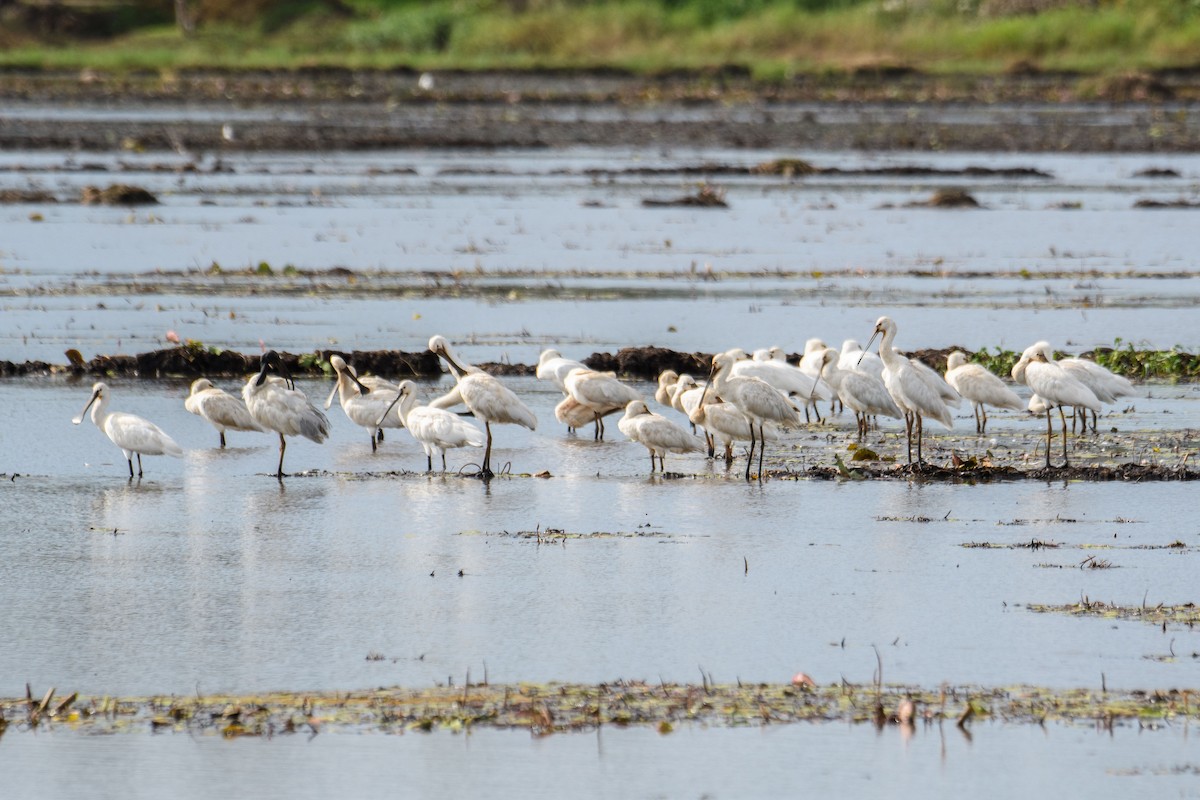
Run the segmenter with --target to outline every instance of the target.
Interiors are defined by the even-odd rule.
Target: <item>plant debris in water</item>
[[[1026,686],[1003,688],[945,686],[929,689],[907,686],[854,685],[843,681],[831,685],[753,684],[717,684],[707,680],[701,685],[624,681],[596,684],[472,684],[415,689],[393,688],[353,692],[277,693],[199,697],[79,697],[76,693],[56,702],[54,688],[40,698],[28,689],[25,698],[0,699],[0,734],[53,728],[93,734],[169,732],[237,738],[330,732],[375,732],[397,734],[443,730],[462,732],[480,728],[526,731],[535,736],[595,730],[604,726],[653,728],[666,735],[683,723],[711,727],[733,727],[837,721],[889,725],[936,724],[950,719],[962,727],[975,720],[995,720],[1010,724],[1083,724],[1108,728],[1126,724],[1153,728],[1170,721],[1200,719],[1192,690],[1147,691],[1059,690]]]
[[[714,208],[728,208],[724,190],[720,189],[709,184],[702,184],[694,194],[682,196],[671,199],[663,199],[647,198],[642,201],[642,205],[646,207],[660,207],[683,206]]]
[[[548,527],[544,529],[539,526],[533,530],[495,531],[463,530],[458,535],[476,535],[534,541],[538,543],[555,544],[571,540],[614,539],[666,538],[670,535],[647,524],[633,531],[609,531],[573,532],[558,528]]]
[[[1175,605],[1158,604],[1154,606],[1125,606],[1099,601],[1093,601],[1085,597],[1077,603],[1064,605],[1056,605],[1029,603],[1024,606],[1031,611],[1042,613],[1052,613],[1126,620],[1138,620],[1157,625],[1171,623],[1182,624],[1193,628],[1200,620],[1200,610],[1195,603],[1186,603]]]

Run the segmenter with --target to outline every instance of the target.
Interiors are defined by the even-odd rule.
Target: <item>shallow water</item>
[[[479,730],[467,736],[446,734],[293,736],[264,741],[227,742],[214,737],[191,738],[180,735],[80,737],[59,733],[4,737],[0,754],[10,788],[37,789],[49,796],[87,795],[98,798],[141,798],[194,795],[201,785],[205,796],[229,795],[271,798],[375,795],[398,792],[417,797],[713,797],[770,798],[800,794],[870,798],[923,795],[954,796],[974,791],[1122,797],[1137,793],[1186,798],[1197,796],[1194,733],[1184,729],[1150,732],[1119,728],[1111,734],[1084,727],[1051,726],[1035,730],[998,724],[975,726],[969,739],[951,725],[917,728],[911,739],[892,728],[878,734],[867,725],[816,724],[755,729],[680,728],[666,737],[647,730],[606,729],[599,733],[532,739],[525,733]]]
[[[276,481],[274,439],[263,434],[229,433],[230,449],[217,451],[215,432],[182,409],[183,384],[115,384],[113,407],[152,417],[189,449],[184,459],[145,458],[146,477],[129,482],[121,454],[88,420],[78,429],[67,421],[87,399],[87,388],[56,383],[3,385],[7,472],[21,475],[0,485],[13,534],[0,542],[0,571],[8,630],[0,655],[1,694],[20,694],[26,681],[87,692],[138,694],[423,685],[487,673],[493,682],[531,680],[694,679],[700,666],[719,680],[779,681],[801,669],[823,680],[869,680],[879,645],[889,682],[1076,685],[1186,685],[1197,677],[1195,660],[1161,661],[1151,657],[1200,650],[1194,631],[1029,613],[1023,603],[1073,603],[1083,596],[1130,605],[1193,600],[1196,548],[1187,484],[1022,483],[973,486],[896,482],[742,481],[740,464],[728,473],[697,455],[668,459],[681,479],[650,478],[645,449],[624,440],[610,422],[610,441],[568,435],[551,419],[555,395],[526,378],[510,382],[543,419],[538,432],[500,425],[494,459],[520,473],[551,472],[552,478],[512,477],[491,481],[421,474],[425,460],[404,431],[393,431],[374,457],[366,435],[333,409],[334,433],[327,444],[291,443],[284,468],[323,472]],[[1154,437],[1157,425],[1197,422],[1195,393],[1178,389],[1136,403],[1143,410],[1102,421]],[[844,447],[848,433],[798,433],[778,448],[795,468],[831,460],[825,437]],[[1037,421],[1001,414],[991,422],[995,441],[1034,447],[1042,429]],[[548,545],[512,534],[551,528],[602,536]],[[1036,538],[1065,545],[1057,550],[962,548],[970,542],[1019,543]],[[894,432],[873,445],[902,457],[901,443]],[[1092,554],[1109,560],[1114,569],[1077,569]],[[1185,550],[1130,549],[1181,540]],[[302,383],[312,398],[324,396],[328,384]],[[451,469],[479,457],[456,452]]]
[[[183,160],[163,155],[0,155],[0,188],[45,188],[65,199],[76,198],[83,185],[120,180],[145,186],[160,195],[161,205],[131,209],[58,204],[0,206],[6,237],[0,255],[0,307],[10,323],[0,333],[4,358],[60,360],[66,346],[90,355],[162,346],[167,330],[213,345],[246,351],[258,344],[301,351],[335,345],[366,349],[422,347],[431,332],[498,345],[529,340],[519,357],[528,362],[540,344],[580,342],[603,348],[656,343],[686,349],[779,345],[796,352],[808,337],[865,338],[876,315],[891,311],[901,322],[902,344],[1024,347],[1033,336],[1084,349],[1123,339],[1159,347],[1195,347],[1194,210],[1134,210],[1134,200],[1195,198],[1200,176],[1199,156],[913,155],[809,154],[820,166],[1037,167],[1051,178],[816,176],[802,180],[724,175],[713,178],[731,203],[728,210],[641,207],[641,199],[692,193],[701,177],[680,175],[590,174],[586,170],[719,164],[750,165],[791,153],[756,151],[553,150],[533,152],[439,152],[221,155],[225,172],[174,173],[157,169]],[[947,184],[969,189],[987,208],[979,211],[904,208]],[[256,279],[205,276],[215,262],[228,273],[266,262],[275,275]],[[1175,167],[1183,178],[1136,178],[1144,167]],[[311,277],[336,266],[360,273],[349,279]],[[281,273],[289,264],[303,273],[294,279]]]
[[[1192,629],[1028,612],[1026,603],[1070,604],[1084,596],[1125,605],[1193,602],[1199,541],[1188,484],[831,482],[774,480],[751,484],[696,455],[667,459],[677,478],[649,477],[646,453],[610,427],[609,441],[567,435],[552,419],[557,395],[531,379],[507,380],[541,418],[538,431],[498,427],[495,459],[519,474],[485,483],[466,477],[421,474],[426,461],[404,431],[392,431],[378,454],[336,407],[328,443],[290,442],[285,467],[305,474],[275,481],[276,445],[270,436],[232,432],[222,452],[213,429],[183,410],[186,381],[113,381],[113,407],[152,418],[187,448],[184,459],[145,458],[145,478],[129,482],[121,453],[90,423],[69,425],[88,398],[89,383],[56,378],[0,381],[0,506],[7,514],[0,561],[0,696],[45,691],[132,695],[342,689],[464,681],[650,680],[784,681],[801,669],[822,683],[871,681],[879,648],[885,682],[1162,688],[1196,686],[1200,642]],[[134,211],[76,206],[0,206],[0,359],[61,361],[68,346],[86,355],[161,348],[166,331],[232,349],[422,349],[431,333],[447,334],[468,360],[531,363],[546,345],[575,357],[646,343],[699,352],[777,344],[795,352],[808,336],[866,339],[881,312],[900,320],[899,346],[1024,346],[1042,337],[1075,351],[1121,339],[1151,346],[1195,348],[1194,211],[1132,211],[1134,197],[1194,195],[1200,157],[920,156],[928,166],[1039,166],[1053,179],[722,179],[732,210],[641,209],[640,199],[694,190],[692,178],[579,175],[588,167],[714,161],[751,164],[786,153],[553,151],[532,153],[437,153],[225,156],[234,173],[174,175],[138,170],[161,156],[95,156],[118,173],[87,173],[72,154],[0,155],[0,189],[37,183],[70,197],[84,184],[120,177],[161,192],[163,205]],[[509,732],[401,737],[340,734],[235,743],[178,736],[83,737],[63,731],[13,732],[0,739],[0,761],[18,792],[77,793],[81,774],[95,796],[234,792],[295,797],[406,786],[423,795],[780,796],[802,786],[821,794],[873,797],[983,785],[1114,796],[1191,791],[1188,733],[985,724],[970,743],[957,731],[921,727],[907,744],[896,731],[824,724],[753,730],[608,731],[535,740]],[[1074,458],[1177,464],[1193,450],[1200,411],[1196,387],[1154,385],[1101,419],[1102,434],[1081,439]],[[999,412],[982,439],[960,411],[954,433],[933,439],[934,459],[991,451],[1011,461],[1040,464],[1041,421]],[[774,464],[799,471],[849,453],[846,416],[830,427],[794,432],[771,453]],[[879,207],[924,197],[942,184],[967,185],[989,211],[938,211]],[[362,281],[277,295],[294,281],[277,273],[289,262],[307,271],[349,266]],[[268,261],[276,273],[258,294],[202,276],[213,260],[232,270]],[[887,423],[869,445],[902,458],[896,425]],[[1175,166],[1185,177],[1159,182],[1131,176],[1145,166]],[[844,155],[837,165],[912,163],[914,157]],[[964,543],[1018,544],[1037,539],[1059,549],[969,549]],[[516,534],[553,528],[584,536],[551,542]],[[458,298],[439,289],[459,269],[471,286]],[[319,403],[330,384],[299,383]],[[479,456],[451,452],[451,471]],[[1046,208],[1062,200],[1082,202],[1077,212]],[[1020,269],[1070,273],[1025,279]],[[1080,569],[1091,555],[1113,568]],[[416,175],[370,175],[411,166]],[[423,399],[447,388],[421,384]]]

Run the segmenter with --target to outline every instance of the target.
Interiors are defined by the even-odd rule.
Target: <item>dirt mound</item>
[[[429,350],[414,353],[399,351],[382,350],[370,351],[350,351],[323,350],[317,352],[322,363],[328,363],[330,356],[335,354],[340,356],[361,374],[371,374],[386,378],[436,377],[442,373],[439,358]]]
[[[697,376],[707,376],[711,363],[711,355],[699,353],[684,353],[660,347],[648,346],[624,348],[615,354],[603,353],[595,353],[582,361],[589,368],[601,371],[611,371],[622,375],[654,381],[662,371],[669,369]]]
[[[84,187],[81,194],[82,203],[86,205],[149,205],[158,203],[157,198],[144,188],[123,184],[112,184],[103,189],[89,185]]]

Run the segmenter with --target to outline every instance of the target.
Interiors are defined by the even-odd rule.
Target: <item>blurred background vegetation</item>
[[[880,69],[914,69],[936,74],[1059,71],[1110,74],[1141,70],[1200,67],[1200,0],[0,0],[0,64],[13,66],[117,69],[135,68],[328,66],[435,69],[617,68],[641,72],[740,65],[762,79],[782,79],[797,74]]]

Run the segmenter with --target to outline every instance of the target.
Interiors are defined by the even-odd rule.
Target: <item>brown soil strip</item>
[[[407,148],[641,146],[650,141],[681,146],[823,150],[1061,152],[1194,152],[1200,149],[1200,71],[1178,70],[1105,78],[1059,73],[1028,73],[992,76],[930,76],[907,70],[869,70],[829,76],[804,76],[777,84],[756,83],[742,68],[732,68],[642,76],[617,71],[439,72],[436,91],[421,91],[411,70],[356,71],[324,68],[256,71],[186,70],[129,72],[0,70],[0,102],[109,107],[114,103],[212,110],[211,125],[188,119],[24,116],[0,122],[0,148],[108,151],[116,141],[147,151],[227,152],[234,150],[318,151]],[[227,110],[251,108],[274,110],[252,119],[239,112],[230,134],[222,133]]]

